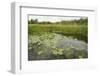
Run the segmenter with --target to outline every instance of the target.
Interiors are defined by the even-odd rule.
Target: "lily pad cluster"
[[[87,58],[88,56],[87,47],[87,43],[86,43],[83,41],[78,40],[71,37],[67,37],[60,34],[52,33],[47,33],[46,31],[46,33],[39,35],[29,35],[28,44],[28,52],[29,50],[28,55],[28,59],[31,60],[42,60],[57,59],[72,59]]]

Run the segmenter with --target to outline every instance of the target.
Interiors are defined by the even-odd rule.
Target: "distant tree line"
[[[83,25],[87,25],[88,23],[88,19],[86,18],[82,19],[84,18],[82,18],[78,20],[63,20],[58,22],[54,22],[46,21],[39,22],[38,19],[34,19],[28,20],[28,24],[74,24]]]

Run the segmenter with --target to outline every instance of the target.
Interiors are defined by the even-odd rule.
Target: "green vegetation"
[[[88,20],[86,17],[85,19],[75,20],[65,21],[65,20],[58,22],[38,22],[38,20],[37,19],[28,21],[28,36],[29,34],[28,39],[28,59],[31,60],[39,60],[56,59],[69,59],[82,58],[86,58],[88,57],[87,52],[88,35],[88,28],[87,23],[88,25]]]
[[[88,37],[87,39],[88,36],[86,35],[88,34],[87,31],[88,33],[87,28],[88,30],[87,26],[83,25],[62,25],[58,24],[60,25],[54,24],[44,24],[46,25],[40,24],[29,24],[29,26],[28,31],[29,29],[28,33],[29,35],[36,34],[38,35],[45,32],[50,32],[64,35],[65,36],[70,36],[74,38],[76,38],[80,40],[82,40],[86,42],[87,42]]]

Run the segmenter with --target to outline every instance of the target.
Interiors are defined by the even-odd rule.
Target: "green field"
[[[88,35],[87,37],[88,33],[88,27],[85,25],[68,25],[54,24],[29,24],[28,27],[28,34],[31,35],[37,35],[41,34],[45,32],[49,32],[54,33],[61,34],[65,36],[69,36],[75,38],[79,40],[84,40],[82,41],[88,42]]]

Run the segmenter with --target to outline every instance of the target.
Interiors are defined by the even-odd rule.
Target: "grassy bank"
[[[29,24],[28,27],[28,34],[31,35],[37,35],[41,34],[45,32],[49,32],[54,33],[61,34],[65,36],[70,36],[79,40],[83,40],[82,41],[88,42],[87,38],[88,39],[87,33],[88,35],[88,30],[86,29],[88,29],[86,25],[69,25],[55,24]]]

